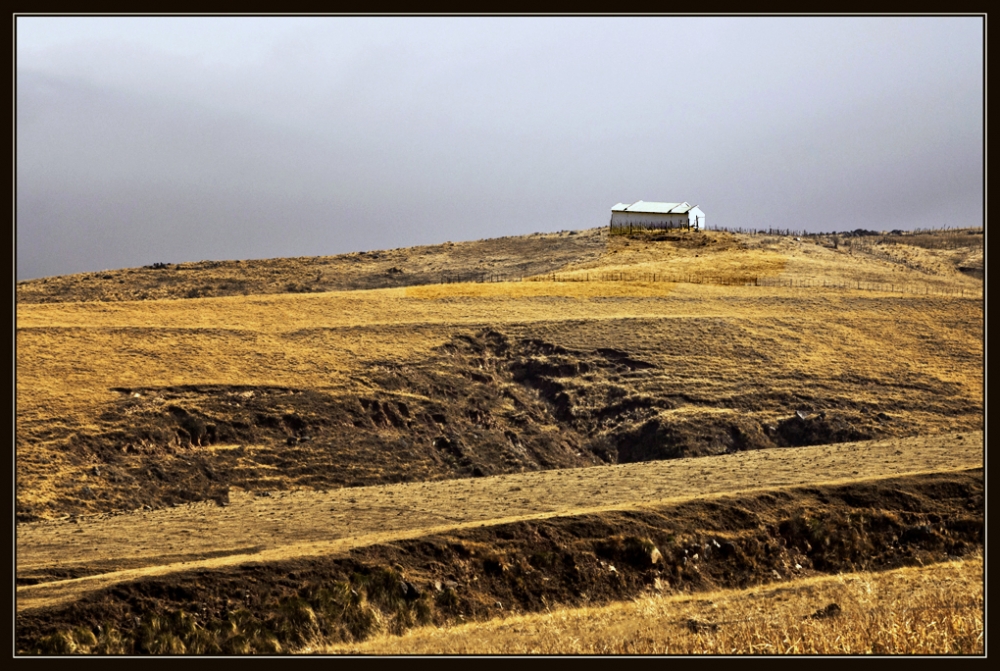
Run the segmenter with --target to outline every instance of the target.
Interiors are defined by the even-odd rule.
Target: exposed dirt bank
[[[761,584],[814,573],[880,569],[929,562],[964,554],[982,545],[984,530],[983,472],[979,469],[960,473],[937,474],[850,484],[777,490],[648,509],[503,524],[352,550],[348,555],[243,565],[218,570],[180,573],[116,585],[66,606],[23,612],[16,619],[17,649],[22,652],[285,652],[310,639],[360,640],[379,630],[402,631],[417,623],[441,623],[463,619],[485,619],[507,610],[537,611],[556,604],[600,603],[630,598],[646,590],[697,590]]]
[[[975,428],[979,408],[955,392],[955,384],[927,376],[901,381],[898,394],[882,393],[877,407],[845,398],[847,394],[827,383],[807,393],[800,387],[764,389],[735,381],[719,395],[668,381],[681,367],[661,352],[620,346],[588,349],[492,329],[456,333],[424,356],[369,366],[358,391],[253,385],[196,384],[173,386],[117,387],[90,424],[55,441],[59,462],[71,461],[82,483],[42,507],[18,500],[17,520],[26,522],[62,514],[158,508],[207,499],[225,503],[231,486],[255,491],[334,488],[483,476],[527,471],[705,456],[768,448],[827,444],[913,434],[912,411],[935,411],[966,422],[955,428]],[[45,474],[52,471],[47,456],[21,454],[22,468]],[[929,394],[939,399],[934,407],[923,401]]]

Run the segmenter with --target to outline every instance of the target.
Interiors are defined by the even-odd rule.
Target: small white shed
[[[639,201],[630,205],[622,203],[615,205],[611,211],[611,229],[636,228],[644,229],[671,228],[686,228],[700,230],[705,229],[705,213],[697,207],[686,202],[680,203],[668,203]]]

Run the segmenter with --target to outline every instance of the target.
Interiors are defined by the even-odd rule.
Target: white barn
[[[705,228],[705,213],[697,207],[686,202],[680,203],[668,203],[639,201],[630,205],[622,203],[615,205],[611,211],[611,228],[615,229],[635,227],[640,228],[686,228],[701,230]]]

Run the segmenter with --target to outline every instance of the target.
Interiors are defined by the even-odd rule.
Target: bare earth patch
[[[180,571],[341,553],[354,548],[470,527],[656,505],[745,491],[857,481],[916,473],[946,472],[981,467],[984,447],[980,434],[954,435],[751,452],[713,457],[576,469],[566,469],[476,479],[366,487],[320,492],[290,492],[264,496],[234,494],[225,508],[209,502],[168,509],[19,525],[17,539],[18,577],[37,584],[18,586],[18,610],[62,603],[89,591],[122,581]],[[81,577],[57,578],[73,570]]]

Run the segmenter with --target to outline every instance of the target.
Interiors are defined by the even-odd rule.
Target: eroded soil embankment
[[[983,471],[979,470],[881,480],[847,485],[797,488],[690,502],[668,507],[505,524],[354,550],[346,556],[241,566],[223,570],[182,573],[118,585],[65,606],[17,615],[17,650],[24,652],[143,652],[236,653],[289,651],[311,639],[360,640],[379,630],[400,632],[415,624],[489,618],[510,610],[537,611],[556,604],[573,605],[628,599],[645,590],[696,590],[746,586],[817,573],[884,569],[960,556],[982,545],[984,532]]]
[[[664,363],[647,354],[606,347],[584,350],[486,328],[478,333],[457,333],[423,359],[370,366],[363,389],[355,393],[281,387],[202,385],[113,388],[116,395],[87,426],[67,437],[59,447],[59,458],[69,460],[80,477],[62,496],[38,505],[18,499],[17,521],[27,522],[57,515],[157,508],[210,498],[225,504],[230,486],[256,491],[302,487],[319,489],[465,477],[721,454],[766,448],[827,444],[914,433],[906,418],[920,400],[898,407],[883,399],[888,413],[834,396],[756,391],[717,398],[664,381]],[[955,416],[970,416],[976,409],[958,399],[947,409]],[[952,398],[953,388],[931,387],[941,398]],[[32,469],[50,469],[47,459],[31,465]],[[818,411],[795,413],[793,407],[811,407]]]

